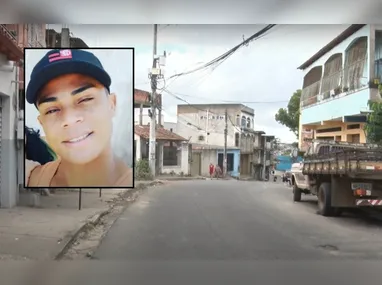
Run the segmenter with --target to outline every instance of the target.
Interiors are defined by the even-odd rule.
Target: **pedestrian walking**
[[[212,178],[213,177],[215,168],[213,164],[211,162],[209,166],[209,170],[210,178]]]

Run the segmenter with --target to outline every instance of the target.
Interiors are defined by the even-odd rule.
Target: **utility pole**
[[[226,177],[227,173],[227,145],[228,127],[228,112],[226,108],[225,113],[225,121],[224,138],[224,158],[223,167],[224,171],[223,174],[224,176],[222,177]]]
[[[156,70],[157,64],[157,37],[158,25],[154,23],[154,29],[153,52],[153,62],[152,69],[150,73],[151,85],[152,92],[151,101],[151,119],[150,128],[149,149],[149,164],[152,175],[155,176],[156,174],[156,100],[157,78],[157,74]]]

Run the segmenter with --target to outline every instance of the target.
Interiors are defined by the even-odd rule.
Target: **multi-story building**
[[[255,144],[260,141],[261,133],[254,131],[254,120],[255,114],[253,109],[241,104],[185,104],[177,106],[177,132],[182,136],[189,139],[194,147],[195,152],[199,152],[200,158],[195,159],[201,162],[200,171],[203,175],[208,174],[208,165],[211,163],[223,166],[223,160],[225,137],[225,130],[227,124],[227,171],[233,176],[254,176],[257,168],[260,164],[263,165],[263,156],[259,154]],[[225,117],[227,113],[227,121]]]
[[[381,100],[378,87],[382,79],[382,25],[360,25],[356,24],[349,27],[299,67],[304,72],[303,89],[301,99],[300,132],[299,149],[306,150],[311,139],[325,139],[352,142],[366,142],[364,127],[368,110],[368,100]]]
[[[24,162],[24,148],[23,133],[24,104],[23,63],[23,47],[44,46],[45,40],[45,25],[41,24],[1,24],[0,27],[0,143],[0,207],[10,208],[17,204],[20,185],[22,185],[24,178],[23,168]]]

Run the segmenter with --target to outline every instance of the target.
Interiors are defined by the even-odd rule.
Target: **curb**
[[[107,209],[102,211],[96,214],[91,217],[78,229],[73,234],[66,243],[62,250],[55,256],[54,260],[59,260],[66,254],[69,249],[77,239],[81,233],[91,226],[93,226],[99,223],[102,217],[106,215],[110,212],[110,208]]]
[[[188,178],[176,177],[172,177],[174,178],[169,177],[165,178],[158,177],[156,178],[160,181],[184,181],[201,180],[207,180],[207,178],[203,177]]]
[[[62,259],[65,254],[67,253],[70,248],[75,242],[81,233],[85,231],[89,228],[98,224],[102,218],[103,217],[108,214],[109,214],[113,207],[112,205],[109,205],[108,208],[95,214],[86,220],[83,225],[78,228],[68,240],[65,245],[60,251],[54,258],[55,261]],[[145,189],[163,183],[160,181],[153,181],[146,184],[144,183],[138,183],[138,184],[135,189],[134,187],[133,189],[137,191]],[[126,191],[126,193],[128,192],[130,191]]]

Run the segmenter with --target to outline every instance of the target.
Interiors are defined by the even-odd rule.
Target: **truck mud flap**
[[[366,206],[382,206],[382,199],[356,199],[356,206],[361,206],[359,207]]]

